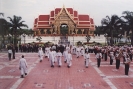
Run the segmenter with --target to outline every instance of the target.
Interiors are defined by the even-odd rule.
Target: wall
[[[52,42],[56,44],[57,44],[60,39],[60,36],[54,36],[56,37],[52,36],[49,36],[45,37],[41,37],[42,39],[41,43],[42,42],[49,42],[47,41]],[[74,43],[79,41],[83,42],[87,42],[86,37],[84,36],[76,36],[72,37],[74,36],[69,36],[68,38],[68,42],[69,40],[72,45],[74,40]],[[40,42],[35,39],[38,37],[32,37],[26,36],[25,35],[25,39],[24,38],[22,35],[21,38],[21,43],[24,43],[24,40],[25,40],[25,43],[37,42]],[[105,43],[105,38],[102,34],[99,38],[99,36],[93,37],[91,37],[90,42],[94,42],[95,41],[96,42]]]

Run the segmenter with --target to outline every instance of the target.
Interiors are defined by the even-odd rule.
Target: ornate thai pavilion
[[[34,21],[34,26],[33,28],[35,37],[36,36],[63,36],[61,35],[70,36],[74,36],[72,35],[81,36],[86,36],[87,34],[91,36],[93,36],[95,28],[95,26],[93,18],[92,18],[88,15],[82,15],[78,14],[78,11],[74,10],[72,9],[74,8],[65,8],[64,6],[61,8],[56,8],[56,9],[51,11],[50,14],[46,15],[39,15]]]

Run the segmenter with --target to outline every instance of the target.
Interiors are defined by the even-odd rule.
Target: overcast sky
[[[73,9],[78,11],[79,14],[86,14],[90,15],[90,17],[94,18],[94,21],[96,25],[101,25],[101,19],[106,17],[108,15],[110,16],[115,14],[119,16],[121,16],[123,11],[129,10],[127,11],[133,11],[133,0],[0,0],[0,12],[3,12],[5,16],[3,17],[6,18],[9,16],[9,17],[13,17],[13,15],[20,16],[22,17],[22,20],[26,21],[25,24],[26,24],[31,28],[33,27],[33,23],[35,18],[42,14],[50,14],[50,11],[55,9],[56,8],[62,8],[64,4],[66,8],[73,8]]]

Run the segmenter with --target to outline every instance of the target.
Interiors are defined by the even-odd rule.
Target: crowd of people
[[[29,46],[22,47],[22,52],[38,52],[38,55],[40,59],[40,62],[42,62],[44,58],[48,58],[50,63],[50,66],[54,68],[54,65],[57,61],[58,67],[61,67],[62,65],[62,55],[64,58],[64,62],[67,63],[67,67],[70,68],[72,66],[72,62],[73,56],[71,55],[76,55],[77,59],[78,58],[81,56],[83,56],[85,63],[85,67],[88,68],[89,64],[90,57],[90,53],[94,53],[97,60],[97,66],[100,67],[101,61],[101,59],[106,60],[104,61],[110,60],[110,65],[112,65],[115,60],[116,62],[116,69],[119,69],[120,65],[120,60],[122,60],[125,65],[125,75],[128,75],[130,62],[132,61],[133,51],[133,47],[131,46],[126,45],[122,46],[95,46],[79,45],[78,46],[72,45],[74,46],[66,45],[68,46],[64,45],[47,45],[42,47],[38,45],[32,46],[29,45]],[[12,51],[10,46],[8,51],[9,55],[9,60],[11,60],[11,55]],[[25,73],[25,69],[24,67],[23,70],[22,75],[26,74]],[[24,59],[24,55],[23,54],[22,59]],[[25,47],[29,47],[31,48],[26,48],[25,50]],[[26,64],[25,66],[27,66],[27,64],[25,63]],[[12,49],[14,48],[13,46]],[[25,61],[24,61],[23,62],[27,62]],[[21,66],[21,62],[20,65]],[[21,69],[23,68],[19,68]]]
[[[64,56],[64,62],[67,62],[68,63],[68,67],[69,69],[72,64],[72,55],[76,55],[77,58],[81,57],[79,56],[84,56],[85,61],[85,65],[87,69],[89,64],[90,54],[88,53],[95,53],[97,61],[97,66],[100,67],[101,61],[101,59],[104,59],[106,62],[108,58],[110,61],[110,65],[112,65],[115,60],[116,62],[116,69],[119,69],[120,65],[120,60],[123,60],[123,64],[125,64],[125,75],[128,75],[129,67],[131,60],[132,62],[133,51],[133,47],[131,46],[126,45],[122,46],[102,46],[104,47],[100,46],[87,46],[83,45],[81,46],[63,46],[63,51],[60,51],[61,49],[55,46],[51,46],[50,48],[50,46],[45,48],[45,57],[48,57],[50,61],[51,67],[54,67],[54,63],[57,62],[59,66],[60,67],[62,63],[61,62],[61,56]],[[40,56],[40,61],[41,59],[40,63],[42,58],[41,56]],[[40,51],[42,50],[40,47]],[[40,52],[39,54],[40,55]]]

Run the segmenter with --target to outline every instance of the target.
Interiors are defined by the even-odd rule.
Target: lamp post
[[[54,45],[55,43],[55,38],[56,32],[53,33],[54,37]]]
[[[74,34],[76,33],[72,32],[73,38],[73,46],[74,44]]]
[[[107,33],[104,34],[105,40],[105,45],[106,45]]]

